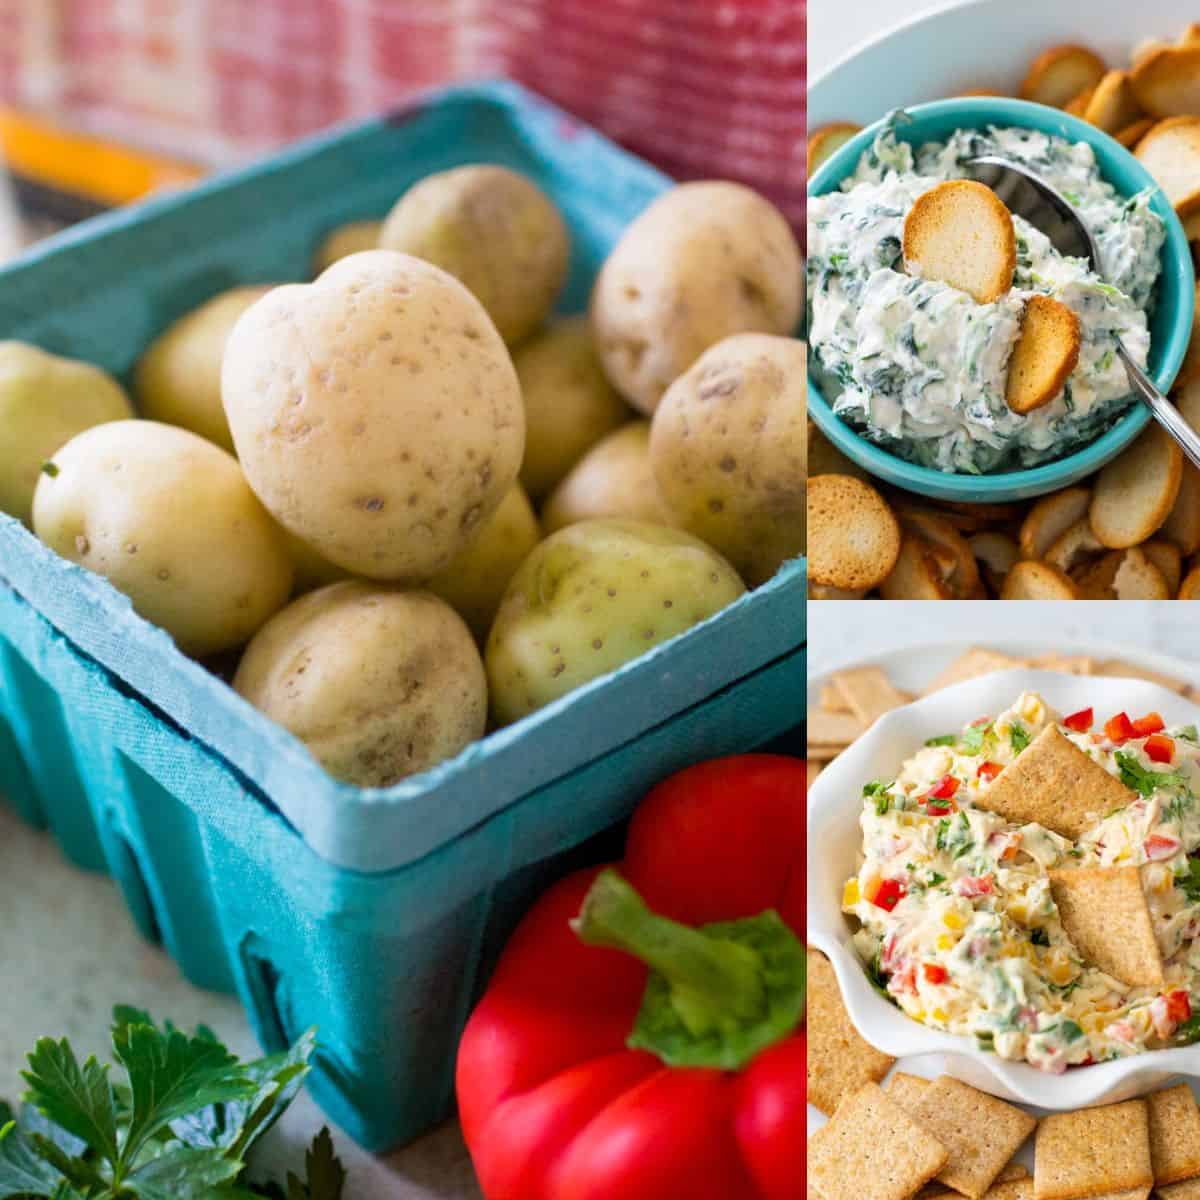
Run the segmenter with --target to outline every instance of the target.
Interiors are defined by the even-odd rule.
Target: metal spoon
[[[1064,255],[1089,260],[1094,271],[1102,276],[1099,249],[1092,235],[1070,202],[1037,174],[1026,167],[999,156],[983,155],[966,160],[973,176],[993,189],[1011,211],[1020,215],[1046,235],[1057,250]],[[1133,393],[1149,407],[1155,418],[1174,439],[1194,466],[1200,469],[1200,438],[1130,355],[1122,342],[1118,339],[1117,353],[1127,373]]]

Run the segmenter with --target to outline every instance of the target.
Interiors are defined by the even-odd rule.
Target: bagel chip
[[[1139,551],[1158,569],[1164,580],[1170,597],[1175,596],[1179,589],[1182,577],[1182,554],[1180,548],[1164,538],[1154,538],[1142,544]]]
[[[1155,534],[1167,519],[1178,498],[1183,474],[1183,454],[1179,446],[1161,426],[1153,422],[1129,448],[1102,469],[1096,481],[1089,510],[1089,520],[1096,538],[1108,549],[1123,549],[1138,545]]]
[[[1006,577],[1000,596],[1000,600],[1075,600],[1079,598],[1077,588],[1070,578],[1054,567],[1039,561],[1025,560],[1015,564]]]
[[[1096,93],[1096,87],[1090,87],[1085,89],[1067,103],[1064,107],[1064,111],[1071,115],[1083,118]]]
[[[1019,95],[1023,99],[1059,108],[1065,107],[1069,101],[1087,89],[1096,87],[1106,72],[1105,63],[1093,52],[1079,45],[1058,45],[1043,51],[1033,62],[1020,88]]]
[[[1034,295],[1027,302],[1021,324],[1021,330],[1009,361],[1005,401],[1012,412],[1024,415],[1048,404],[1058,395],[1077,364],[1082,343],[1080,322],[1073,310],[1057,300],[1043,295]]]
[[[970,294],[979,303],[991,303],[1010,290],[1016,263],[1016,240],[1010,211],[989,187],[972,180],[950,180],[937,185],[917,198],[904,221],[903,254],[906,269],[910,274],[938,281]]]
[[[1125,148],[1134,149],[1154,126],[1155,122],[1153,118],[1142,118],[1121,129],[1112,136]]]
[[[880,586],[880,595],[887,600],[946,600],[954,598],[944,582],[942,568],[935,558],[932,547],[919,536],[905,532],[893,569]]]
[[[1129,72],[1124,70],[1111,70],[1106,73],[1094,90],[1083,114],[1085,120],[1111,134],[1128,127],[1144,116],[1131,87]]]
[[[999,594],[1007,573],[1021,556],[1017,543],[1008,535],[998,531],[986,530],[970,536],[969,542],[970,548],[981,568],[981,573],[993,595]]]
[[[1090,488],[1077,485],[1041,498],[1031,508],[1022,523],[1019,534],[1020,555],[1028,559],[1044,559],[1050,548],[1073,526],[1086,515],[1090,502]],[[1052,564],[1065,571],[1070,569],[1059,562]]]
[[[1180,116],[1160,121],[1137,144],[1135,155],[1163,190],[1167,198],[1181,217],[1193,215],[1200,207],[1200,116]]]
[[[1191,44],[1184,46],[1166,46],[1154,51],[1136,62],[1131,73],[1131,86],[1140,105],[1151,116],[1166,118],[1183,115],[1200,115],[1200,45]]]
[[[981,584],[978,566],[970,545],[948,517],[924,510],[902,509],[898,514],[903,529],[924,540],[938,565],[942,582],[953,599],[975,598],[979,593]]]
[[[1129,987],[1160,987],[1164,985],[1163,964],[1149,909],[1142,886],[1138,867],[1078,867],[1048,871],[1051,892],[1064,930],[1084,959]]]
[[[1200,600],[1200,564],[1191,569],[1181,583],[1177,599],[1182,600]]]
[[[807,145],[807,174],[810,178],[825,161],[843,145],[861,131],[863,126],[848,122],[837,122],[828,124],[810,132]]]
[[[869,589],[883,582],[892,571],[900,552],[901,533],[896,517],[877,491],[868,484],[854,477],[838,475],[822,475],[809,478],[807,504],[809,573],[812,580],[819,584],[848,589]]]
[[[1075,578],[1082,600],[1169,600],[1172,595],[1164,576],[1140,547],[1132,547],[1123,551],[1117,550],[1109,551],[1098,561],[1090,565]]]

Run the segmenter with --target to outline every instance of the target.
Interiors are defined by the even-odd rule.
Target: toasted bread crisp
[[[1134,149],[1155,125],[1153,118],[1144,118],[1130,124],[1112,135],[1123,146],[1129,149]]]
[[[831,683],[834,691],[865,728],[873,724],[880,716],[910,702],[912,697],[896,688],[880,667],[861,667],[837,672],[832,676]]]
[[[847,122],[837,122],[828,124],[810,132],[807,145],[807,175],[811,178],[822,164],[843,145],[861,131],[862,126]]]
[[[1144,117],[1131,87],[1129,72],[1124,70],[1109,70],[1096,87],[1083,115],[1085,120],[1111,134],[1126,128]]]
[[[1086,515],[1090,501],[1090,490],[1085,486],[1073,486],[1041,498],[1034,503],[1020,526],[1019,544],[1022,557],[1029,559],[1040,559],[1045,557],[1048,550],[1068,529]]]
[[[938,1141],[916,1123],[875,1084],[868,1084],[846,1099],[829,1122],[809,1138],[807,1162],[809,1192],[825,1200],[907,1200],[941,1169],[947,1159],[947,1151]]]
[[[977,563],[967,541],[947,516],[923,509],[903,507],[898,514],[902,528],[925,542],[929,553],[938,566],[937,573],[944,587],[954,599],[979,599],[981,582]]]
[[[1020,824],[1035,822],[1074,841],[1105,814],[1132,802],[1137,796],[1052,725],[1047,726],[985,790],[975,797],[976,806],[999,814],[1007,820]]]
[[[922,695],[928,695],[955,684],[1023,665],[1022,660],[999,652],[976,647],[972,647],[946,667],[926,688]]]
[[[1110,551],[1085,569],[1076,578],[1081,600],[1166,600],[1171,598],[1172,592],[1160,570],[1138,546],[1122,551]]]
[[[809,478],[807,503],[809,574],[816,583],[841,588],[872,588],[881,583],[891,571],[900,552],[900,528],[891,510],[874,488],[859,479],[840,475],[823,475]]]
[[[1135,155],[1152,175],[1180,216],[1188,216],[1200,209],[1200,117],[1181,116],[1162,121],[1151,129],[1139,142]]]
[[[991,1188],[985,1193],[984,1200],[1034,1200],[1033,1180],[1026,1168],[1019,1163],[1013,1162],[1003,1168]],[[915,1200],[961,1200],[962,1194],[935,1180],[918,1192]]]
[[[1075,97],[1089,88],[1096,88],[1106,71],[1105,63],[1090,50],[1078,45],[1061,45],[1047,49],[1035,59],[1020,89],[1020,98],[1062,109]]]
[[[1164,538],[1156,538],[1144,543],[1139,549],[1158,570],[1164,579],[1169,596],[1173,596],[1178,592],[1182,577],[1182,554],[1179,547]]]
[[[904,1072],[897,1072],[887,1082],[884,1089],[890,1098],[910,1116],[914,1115],[925,1093],[933,1085],[931,1080]],[[935,1188],[936,1184],[930,1184],[929,1188]]]
[[[1180,1182],[1200,1176],[1200,1109],[1188,1084],[1183,1083],[1149,1094],[1146,1098],[1149,1110],[1149,1127],[1152,1163],[1156,1187]]]
[[[991,303],[1010,290],[1016,263],[1016,242],[1011,213],[993,190],[974,180],[951,180],[937,185],[917,198],[904,221],[903,256],[908,273],[941,282],[971,295],[979,303]]]
[[[991,530],[974,533],[969,539],[969,545],[979,565],[981,574],[992,594],[996,595],[1001,591],[1006,574],[1018,560],[1020,555],[1017,542],[1007,534]]]
[[[1153,1189],[1155,1194],[1161,1200],[1200,1200],[1200,1177],[1169,1185],[1157,1186]]]
[[[1083,118],[1088,107],[1094,98],[1096,91],[1096,87],[1090,87],[1085,89],[1069,101],[1064,107],[1064,111],[1071,115]]]
[[[1167,431],[1153,422],[1125,452],[1104,467],[1097,478],[1089,511],[1089,521],[1097,539],[1109,549],[1126,549],[1147,540],[1163,525],[1177,500],[1183,476],[1183,452]]]
[[[1051,890],[1064,930],[1084,958],[1115,979],[1132,987],[1163,987],[1164,980],[1161,956],[1137,867],[1085,867],[1051,870],[1049,876]]]
[[[1188,348],[1175,381],[1175,401],[1186,420],[1196,428],[1200,428],[1200,389],[1192,389],[1188,385],[1200,375],[1200,283],[1196,283],[1194,313]],[[1195,234],[1189,233],[1189,237],[1200,237],[1200,230]],[[1190,221],[1200,220],[1198,212]]]
[[[937,1176],[938,1181],[975,1200],[981,1200],[1001,1171],[1036,1127],[1036,1120],[1021,1110],[948,1076],[941,1076],[920,1097],[914,1119],[947,1148],[949,1159]]]
[[[1177,598],[1181,600],[1200,600],[1200,564],[1187,573],[1181,584]]]
[[[905,532],[894,568],[880,586],[880,595],[886,600],[946,600],[954,598],[943,577],[943,565],[938,560],[933,548],[924,538],[910,532]]]
[[[851,711],[842,696],[836,685],[832,681],[822,686],[819,697],[819,704],[820,708],[829,712],[847,712]]]
[[[1024,561],[1016,563],[1006,577],[1000,600],[1078,600],[1078,591],[1071,579],[1054,567],[1042,562],[1032,561]]]
[[[1145,1102],[1139,1099],[1117,1104],[1065,1113],[1052,1113],[1042,1119],[1037,1130],[1035,1174],[1035,1200],[1076,1200],[1129,1189],[1146,1188],[1153,1183],[1148,1130],[1148,1117]]]
[[[1136,62],[1131,75],[1131,85],[1141,107],[1151,116],[1166,118],[1181,115],[1200,115],[1200,45],[1168,46],[1153,51]]]
[[[1104,554],[1105,548],[1096,538],[1085,514],[1055,540],[1043,556],[1045,563],[1070,576]],[[1090,508],[1090,496],[1087,503]]]
[[[1149,682],[1184,695],[1188,686],[1184,681],[1154,671],[1137,664],[1118,659],[1109,659],[1101,662],[1096,669],[1096,674],[1108,677],[1139,679]]]
[[[1019,336],[1009,361],[1006,389],[1006,403],[1011,411],[1024,415],[1048,404],[1058,396],[1077,365],[1082,342],[1080,322],[1074,311],[1059,301],[1045,295],[1034,295],[1026,304]]]
[[[887,1074],[895,1060],[874,1048],[860,1036],[846,1012],[833,968],[824,955],[810,947],[807,951],[808,1042],[807,1047],[807,1092],[809,1102],[827,1115],[832,1115],[843,1101],[867,1083],[876,1083]]]
[[[815,744],[846,747],[866,730],[867,725],[851,712],[832,712],[818,709],[808,713],[807,733],[810,741]]]

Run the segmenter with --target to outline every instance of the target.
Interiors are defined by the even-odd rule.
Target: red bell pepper
[[[925,979],[930,983],[934,985],[939,985],[945,983],[948,978],[948,972],[946,968],[940,964],[932,963],[925,963],[922,968]]]
[[[519,926],[464,1034],[458,1057],[457,1092],[464,1133],[486,1200],[733,1200],[800,1200],[803,1190],[805,1091],[803,896],[804,767],[797,759],[744,755],[687,769],[653,790],[634,816],[622,865],[574,874],[550,890]]]
[[[1167,1015],[1170,1021],[1177,1025],[1189,1019],[1191,1015],[1190,997],[1186,991],[1178,990],[1166,994],[1166,1001]]]
[[[993,780],[1003,769],[1002,765],[989,760],[981,763],[977,771],[977,778],[983,779],[989,781]]]
[[[1151,712],[1145,716],[1132,721],[1133,736],[1141,738],[1160,732],[1165,728],[1165,724],[1160,714],[1156,712]]]
[[[1110,741],[1116,744],[1120,744],[1135,736],[1133,723],[1123,710],[1110,719],[1105,725],[1105,734]]]
[[[1145,752],[1151,761],[1161,764],[1168,764],[1172,761],[1175,751],[1175,744],[1172,738],[1164,734],[1154,733],[1147,738],[1144,745]]]
[[[1082,733],[1090,730],[1094,722],[1094,708],[1088,707],[1064,717],[1063,724],[1072,731]]]

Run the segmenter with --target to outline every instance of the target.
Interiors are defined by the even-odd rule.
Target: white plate
[[[926,1030],[883,1002],[866,983],[856,959],[835,953],[834,965],[844,979],[850,1013],[871,1041],[882,1041],[900,1056],[896,1069],[930,1077],[949,1072],[999,1094],[1030,1096],[1029,1085],[1048,1107],[1075,1107],[1080,1102],[1093,1103],[1142,1092],[1180,1072],[1197,1073],[1200,1050],[1160,1051],[1071,1074],[1062,1098],[1052,1093],[1065,1077],[1048,1077],[1022,1064],[1008,1064],[974,1051],[966,1040]],[[1021,688],[1021,679],[1037,676],[1052,704],[1067,706],[1078,697],[1083,708],[1089,695],[1115,688],[1099,705],[1124,695],[1135,708],[1141,695],[1175,721],[1192,720],[1197,710],[1187,700],[1139,681],[1062,676],[1018,670],[1000,675],[1002,698],[987,679],[969,682],[921,704],[928,714],[914,717],[916,705],[902,711],[895,723],[903,731],[915,720],[925,734],[943,732],[958,720],[957,694],[981,712],[1004,708]],[[894,684],[919,693],[968,643],[907,648],[870,660],[885,669]],[[870,779],[899,763],[882,760],[911,753],[911,743],[890,745],[886,730],[881,740],[869,733],[859,742],[883,741],[866,754],[880,759],[878,768],[857,761],[863,753],[848,752],[840,770],[837,762],[823,772],[810,797],[815,804],[829,807],[831,792],[836,794],[844,771]],[[1016,639],[979,638],[977,642],[1018,656],[1052,652],[1109,657],[1124,647]],[[1189,681],[1196,676],[1196,664],[1169,656],[1124,650],[1148,669]],[[809,922],[815,941],[825,941],[841,919],[817,895],[810,895]],[[810,861],[810,889],[838,865],[825,866]],[[815,707],[828,675],[810,679],[808,703]],[[809,1105],[808,1132],[822,1125],[826,1118]],[[853,830],[842,838],[844,852],[853,857]],[[921,1056],[902,1057],[916,1048]],[[1026,1106],[1035,1113],[1047,1110]]]
[[[945,97],[967,89],[989,87],[1012,94],[1036,54],[1057,43],[1076,42],[1088,45],[1115,67],[1128,67],[1131,49],[1147,37],[1174,41],[1197,13],[1195,4],[1187,0],[1089,0],[1083,5],[1062,0],[979,0],[926,14],[895,28],[873,32],[853,51],[808,83],[808,125],[811,130],[831,121],[846,119],[868,125],[896,107]],[[824,0],[810,6],[810,27],[824,21],[852,19],[853,5]]]

